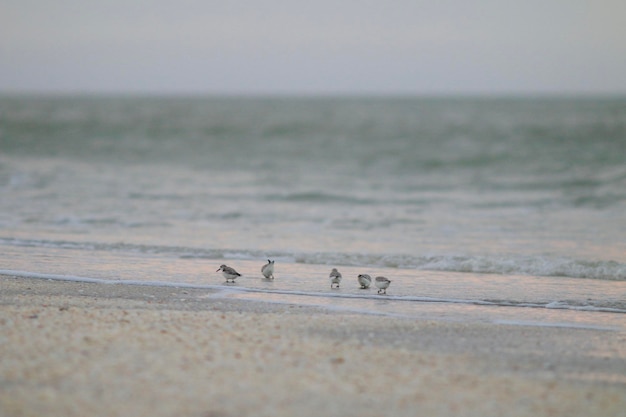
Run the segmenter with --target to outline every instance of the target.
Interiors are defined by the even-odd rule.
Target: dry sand
[[[200,416],[204,417],[245,416],[626,416],[626,336],[624,332],[563,328],[548,328],[416,320],[326,311],[316,308],[220,299],[203,290],[65,282],[0,276],[0,416]]]

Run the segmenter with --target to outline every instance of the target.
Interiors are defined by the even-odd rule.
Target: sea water
[[[626,329],[626,98],[314,97],[243,97],[3,96],[0,105],[0,272],[24,276],[135,285],[193,286],[207,289],[208,297],[313,305],[368,314],[519,324]],[[359,273],[387,276],[392,282],[385,296],[359,288],[356,278]],[[216,269],[224,262],[244,275],[230,286]],[[259,269],[269,259],[276,260],[275,281],[263,280]],[[328,274],[336,266],[344,276],[340,289],[331,289]]]

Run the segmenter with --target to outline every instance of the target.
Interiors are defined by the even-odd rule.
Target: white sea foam
[[[574,329],[594,330],[605,331],[618,331],[622,328],[615,326],[605,326],[589,324],[583,324],[559,322],[543,322],[533,321],[511,320],[494,320],[493,323],[498,324],[518,326],[541,327],[561,328]]]

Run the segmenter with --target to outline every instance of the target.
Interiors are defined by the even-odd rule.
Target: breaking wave
[[[122,252],[166,255],[184,259],[265,259],[269,257],[285,262],[326,265],[375,267],[468,273],[578,278],[617,281],[626,281],[626,264],[613,261],[599,261],[558,257],[536,256],[473,256],[439,255],[434,256],[360,253],[334,253],[326,252],[306,253],[218,248],[209,249],[177,246],[143,245],[119,243],[78,242],[28,239],[0,238],[0,245],[31,247],[43,247],[78,250],[95,250],[109,252]]]

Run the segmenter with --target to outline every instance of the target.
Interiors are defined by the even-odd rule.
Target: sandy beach
[[[620,331],[428,321],[349,313],[299,306],[212,298],[209,290],[68,282],[0,276],[0,416],[191,416],[214,417],[239,416],[581,416],[626,416],[626,334]]]

